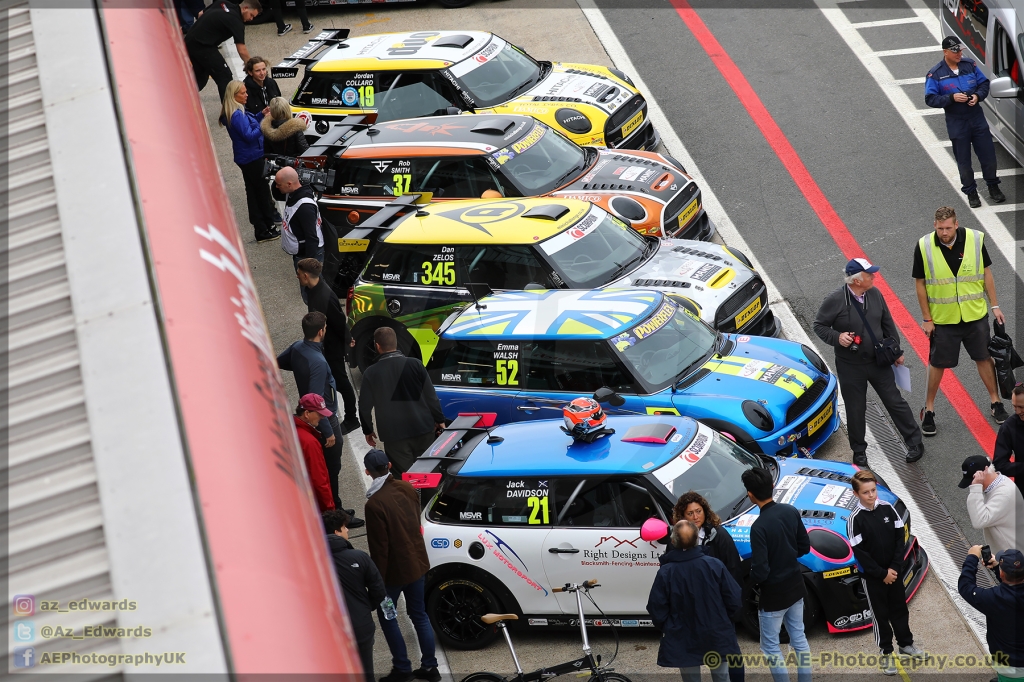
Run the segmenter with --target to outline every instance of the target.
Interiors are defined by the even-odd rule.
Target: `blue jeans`
[[[781,629],[784,623],[790,638],[790,646],[797,655],[798,669],[798,682],[811,682],[810,651],[804,632],[803,614],[804,602],[802,598],[786,610],[767,612],[759,609],[760,639],[761,649],[765,656],[773,659],[776,665],[772,665],[771,671],[774,682],[789,682],[789,675],[781,651],[779,639]]]
[[[724,657],[719,666],[710,669],[712,682],[728,682],[730,678],[730,672],[726,661]],[[701,666],[688,667],[680,668],[682,682],[701,682]]]
[[[415,629],[421,653],[421,668],[435,668],[438,664],[435,655],[435,642],[432,628],[425,610],[424,591],[424,577],[407,585],[395,587],[386,586],[386,592],[396,605],[401,594],[405,594],[406,608]],[[378,607],[378,620],[392,655],[393,669],[404,672],[411,672],[412,668],[408,655],[406,644],[402,636],[397,620],[386,620]]]

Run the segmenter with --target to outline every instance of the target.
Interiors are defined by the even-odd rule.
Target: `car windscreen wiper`
[[[752,504],[746,496],[744,496],[733,506],[727,518],[731,518],[742,511],[744,511],[750,507],[743,506],[746,504]]]
[[[506,97],[506,100],[511,100],[516,96],[523,90],[531,86],[536,82],[533,76],[531,77],[512,90]]]
[[[684,381],[694,368],[701,366],[711,358],[718,350],[716,342],[702,357],[690,364],[678,375],[676,380],[673,385],[673,391],[677,388],[682,381]]]
[[[581,171],[585,170],[588,164],[585,159],[583,165],[575,165],[559,178],[555,182],[552,189],[556,189],[562,186],[563,182],[575,174],[579,174]]]

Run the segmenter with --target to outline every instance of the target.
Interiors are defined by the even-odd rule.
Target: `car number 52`
[[[516,386],[519,384],[517,377],[518,369],[518,360],[498,360],[496,363],[496,377],[498,385],[505,386],[505,385]]]

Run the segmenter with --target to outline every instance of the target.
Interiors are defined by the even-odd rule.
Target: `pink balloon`
[[[665,537],[669,531],[669,525],[659,518],[650,518],[642,526],[640,534],[642,540],[650,542],[655,542]]]

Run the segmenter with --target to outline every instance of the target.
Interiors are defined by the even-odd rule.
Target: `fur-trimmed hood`
[[[265,117],[261,123],[261,129],[266,139],[275,142],[281,142],[286,140],[297,133],[304,132],[306,128],[306,124],[302,119],[292,118],[279,123],[276,121],[272,121],[269,117]]]

